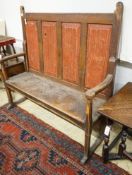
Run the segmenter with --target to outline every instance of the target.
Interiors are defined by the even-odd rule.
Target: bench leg
[[[14,105],[12,94],[10,89],[6,87],[7,97],[8,95],[8,100],[9,104],[7,108],[9,109],[15,106]]]
[[[92,101],[88,101],[86,109],[86,120],[85,133],[85,137],[84,150],[84,154],[82,160],[81,158],[81,163],[83,164],[89,159],[90,155],[90,141],[91,137],[92,125]]]
[[[86,131],[85,134],[85,139],[84,150],[84,154],[82,159],[81,160],[82,165],[83,164],[89,159],[90,155],[90,140],[91,136],[90,132],[89,135]]]

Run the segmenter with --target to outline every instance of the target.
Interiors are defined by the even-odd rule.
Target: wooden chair
[[[8,55],[16,54],[16,50],[15,49],[14,44],[16,41],[17,40],[13,37],[8,36],[0,35],[0,59],[4,59],[2,58]],[[16,57],[16,58],[13,59],[13,60],[6,62],[5,67],[7,73],[7,77],[9,77],[17,74],[20,73],[24,72],[24,64],[23,60],[21,60]],[[3,79],[2,69],[1,68],[1,64],[0,66],[0,79]],[[10,47],[11,48],[11,52],[9,54],[7,51],[7,47]]]

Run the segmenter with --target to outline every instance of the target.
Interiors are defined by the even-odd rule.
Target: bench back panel
[[[121,18],[117,18],[117,13],[101,14],[61,14],[29,13],[25,13],[22,19],[27,22],[23,22],[24,38],[26,42],[26,49],[28,57],[28,63],[29,71],[33,71],[42,75],[52,78],[56,79],[60,82],[65,83],[72,85],[81,89],[89,88],[93,87],[101,82],[106,76],[109,72],[114,74],[114,66],[112,66],[112,70],[110,70],[109,58],[112,56],[116,57],[117,53],[118,43],[120,30]]]
[[[40,71],[40,67],[39,52],[38,37],[37,25],[36,22],[32,21],[29,21],[26,25],[26,32],[27,46],[28,56],[29,60],[28,58],[29,64],[29,69],[31,69],[39,72]]]
[[[42,60],[40,60],[39,42],[39,38],[37,30],[37,22],[32,21],[28,21],[26,25],[27,48],[29,61],[29,69],[39,72],[45,75],[57,78],[59,73],[58,70],[60,66],[62,71],[60,72],[62,81],[63,80],[80,86],[80,81],[79,77],[81,62],[80,58],[81,50],[81,23],[62,23],[61,40],[61,60],[61,65],[59,62],[58,51],[57,30],[57,22],[48,22],[42,21],[42,49],[43,53]],[[110,47],[111,37],[112,25],[92,24],[87,24],[86,45],[85,57],[84,62],[85,75],[83,74],[85,81],[85,87],[92,87],[96,85],[104,79],[106,75],[109,61],[110,53]],[[43,64],[43,72],[41,72],[40,64]]]
[[[80,48],[80,32],[81,28],[80,24],[76,23],[62,23],[62,63],[63,61],[62,68],[62,77],[65,81],[77,84],[79,84],[79,66]]]
[[[56,22],[42,22],[42,32],[43,48],[43,57],[44,67],[44,71],[43,73],[47,75],[57,77],[57,67],[58,63],[57,56],[57,36],[56,34],[57,30],[56,26]]]
[[[86,64],[86,71],[85,82],[85,86],[89,88],[93,87],[101,82],[106,76],[108,68],[110,53],[110,48],[111,36],[112,26],[110,25],[102,25],[94,24],[90,24],[89,23],[88,28],[89,37],[87,37],[87,45]]]

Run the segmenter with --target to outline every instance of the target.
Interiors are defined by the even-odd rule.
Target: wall
[[[0,35],[5,35],[5,21],[0,19]]]
[[[44,12],[113,12],[115,8],[115,5],[118,0],[112,0],[108,1],[104,0],[94,0],[90,1],[86,0],[68,0],[70,1],[64,0],[49,0],[45,1],[39,0],[34,0],[30,1],[24,0],[10,0],[12,1],[6,0],[0,0],[1,4],[0,9],[0,18],[6,20],[6,24],[7,30],[8,35],[14,36],[18,41],[19,44],[22,39],[22,35],[20,18],[19,7],[20,5],[24,5],[27,12],[28,11],[34,11],[39,12],[37,11]],[[131,50],[132,42],[132,31],[131,33],[132,26],[132,22],[131,18],[132,14],[132,1],[130,0],[121,0],[124,4],[124,16],[123,25],[122,36],[122,40],[119,53],[119,57],[123,60],[127,61],[132,62],[132,54]]]
[[[67,12],[65,13],[72,12],[84,12],[82,13],[89,12],[113,12],[115,8],[116,2],[118,2],[118,0],[108,0],[110,1],[104,0],[52,0],[44,0],[46,1],[38,0],[34,0],[30,1],[24,0],[0,0],[0,19],[4,19],[6,22],[7,35],[14,36],[17,40],[16,46],[17,48],[22,47],[21,42],[22,44],[22,33],[19,9],[20,5],[24,5],[26,11],[39,12]],[[120,60],[121,59],[132,63],[132,54],[131,50],[132,44],[132,22],[131,18],[132,14],[132,1],[130,0],[120,0],[122,1],[124,5],[124,9],[122,35],[119,53]],[[116,81],[116,87],[119,88],[127,81],[132,81],[132,76],[127,75],[127,79],[124,75],[125,74],[129,74],[131,75],[132,70],[121,66],[119,66],[117,70]],[[119,76],[122,75],[122,77]]]
[[[115,82],[114,93],[115,93],[124,85],[128,82],[132,82],[132,64],[128,63],[121,62],[123,63],[118,63],[118,65],[116,71]]]
[[[11,36],[15,37],[17,39],[17,43],[16,46],[21,47],[22,47],[22,33],[21,22],[19,9],[21,2],[18,0],[10,0],[12,1],[6,0],[0,0],[0,19],[5,20],[6,24],[6,33]]]

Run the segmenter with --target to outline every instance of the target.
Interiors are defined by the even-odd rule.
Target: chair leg
[[[5,46],[2,46],[3,52],[5,57],[7,55],[6,50],[4,47]]]
[[[11,44],[12,49],[14,54],[16,54],[16,52],[15,48],[13,44]],[[16,57],[16,61],[18,62],[18,57]]]
[[[14,107],[14,104],[12,94],[10,89],[6,87],[7,97],[8,95],[8,100],[9,104],[7,108],[9,109]]]

